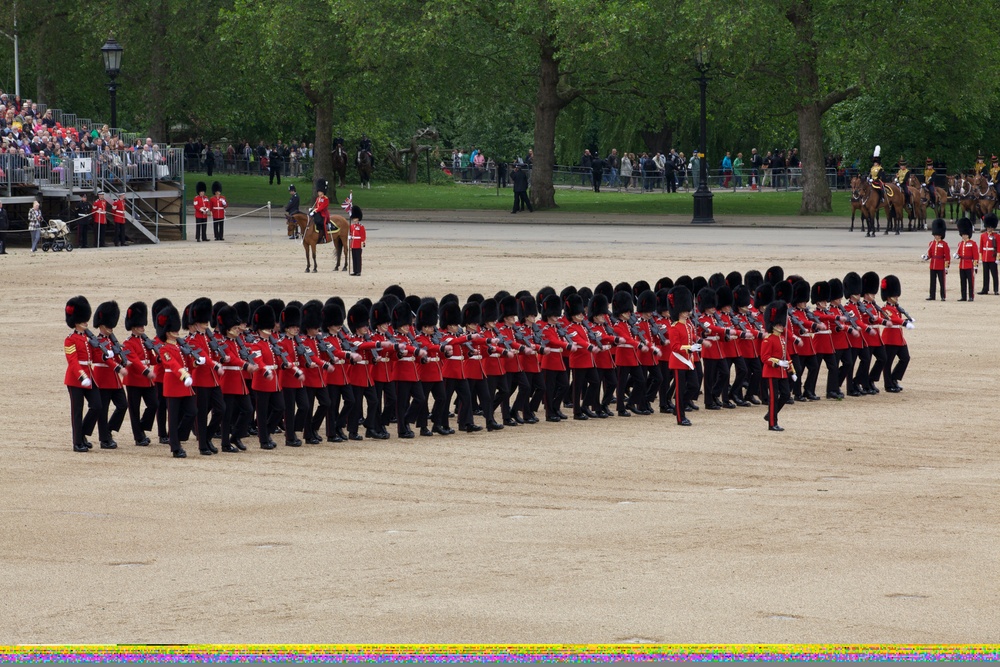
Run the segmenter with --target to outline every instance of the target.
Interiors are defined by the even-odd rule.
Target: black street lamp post
[[[108,88],[110,96],[111,116],[111,129],[117,129],[117,113],[116,102],[117,84],[115,80],[120,72],[121,60],[123,51],[123,47],[115,40],[113,36],[109,36],[108,40],[104,44],[101,49],[106,73],[110,80],[108,84]]]
[[[706,155],[707,146],[706,93],[708,79],[706,74],[710,66],[709,61],[709,49],[705,46],[699,46],[696,55],[696,67],[701,75],[695,79],[700,85],[700,100],[701,104],[700,127],[700,175],[698,188],[694,194],[694,209],[693,224],[709,224],[715,222],[713,215],[713,195],[708,186],[708,167]]]

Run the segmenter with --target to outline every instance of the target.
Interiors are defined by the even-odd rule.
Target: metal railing
[[[164,151],[99,151],[68,153],[52,161],[44,156],[0,155],[0,193],[10,197],[15,190],[24,190],[27,195],[39,189],[95,189],[98,185],[119,184],[126,186],[134,182],[151,183],[154,190],[158,181],[183,182],[183,152],[177,149],[168,149]]]
[[[229,159],[224,154],[216,156],[213,168],[213,174],[242,175],[257,175],[268,176],[270,163],[261,161],[256,155],[251,159],[246,158],[243,154],[238,154],[234,159]],[[313,158],[283,159],[281,166],[281,175],[285,177],[298,178],[312,173],[313,163]],[[207,173],[206,159],[202,156],[197,157],[184,155],[185,171],[189,173]]]

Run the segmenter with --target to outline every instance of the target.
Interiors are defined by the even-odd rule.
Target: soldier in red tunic
[[[108,205],[103,193],[104,192],[98,191],[93,205],[92,212],[94,222],[96,226],[97,236],[97,242],[96,247],[107,247],[106,240],[107,218]]]
[[[445,386],[443,372],[443,361],[452,348],[444,344],[442,334],[436,330],[439,313],[437,302],[428,299],[419,306],[416,315],[416,326],[417,332],[414,338],[428,353],[427,362],[417,367],[426,402],[432,397],[434,401],[433,407],[428,408],[426,403],[424,408],[418,412],[430,415],[430,428],[426,428],[426,424],[421,426],[419,419],[420,436],[430,436],[434,434],[449,435],[455,431],[446,428],[448,407],[445,396]]]
[[[322,333],[316,339],[326,344],[321,349],[327,361],[332,365],[328,368],[324,367],[324,377],[328,398],[328,408],[326,418],[326,437],[328,442],[339,443],[347,440],[347,435],[343,430],[353,406],[354,396],[348,381],[347,362],[359,361],[362,357],[346,349],[350,344],[342,334],[345,317],[342,301],[337,297],[332,297],[324,304],[321,314],[321,323]]]
[[[979,263],[979,250],[975,241],[971,239],[973,232],[973,222],[964,216],[958,220],[956,224],[959,233],[962,239],[958,246],[955,256],[959,261],[961,296],[960,301],[973,301],[975,293],[975,282],[974,273],[978,273]]]
[[[929,244],[928,249],[923,259],[930,262],[930,293],[927,300],[936,300],[936,286],[940,283],[941,300],[945,302],[945,277],[950,266],[950,250],[948,245],[944,240],[946,233],[946,223],[942,218],[932,220],[932,231],[933,239]]]
[[[93,364],[93,378],[101,394],[103,410],[106,412],[113,403],[115,410],[107,421],[110,432],[119,432],[127,412],[127,401],[122,381],[127,373],[126,368],[129,364],[128,353],[121,348],[113,332],[120,318],[120,309],[115,301],[102,302],[94,312],[93,323],[98,330],[98,340],[103,350],[113,352],[104,359]],[[85,433],[89,436],[93,431],[97,416],[93,414],[83,421]],[[117,444],[113,439],[101,445],[105,448],[115,448]]]
[[[127,395],[130,422],[136,446],[147,446],[151,443],[145,432],[152,429],[158,406],[158,394],[155,379],[155,369],[158,363],[154,344],[145,334],[145,328],[148,323],[148,311],[145,303],[140,301],[129,306],[125,312],[124,325],[131,333],[122,343],[122,348],[128,350],[130,361],[124,381]],[[145,403],[145,411],[140,410]]]
[[[197,298],[187,309],[189,335],[185,341],[194,352],[195,365],[192,373],[196,399],[196,432],[199,444],[199,452],[203,455],[213,455],[219,451],[211,442],[212,435],[221,425],[222,417],[226,410],[220,381],[225,372],[224,366],[235,362],[226,356],[221,355],[213,348],[214,340],[210,340],[208,326],[212,319],[212,301],[206,297]],[[210,412],[213,418],[209,422]]]
[[[536,321],[538,315],[536,299],[528,292],[524,291],[516,295],[518,315],[518,327],[523,338],[529,341],[536,354],[524,357],[522,366],[526,384],[520,387],[512,408],[513,414],[520,414],[525,424],[536,424],[539,420],[536,413],[543,400],[545,389],[541,368],[541,357],[546,351],[542,343],[541,329]]]
[[[764,315],[767,334],[762,343],[761,356],[763,367],[762,374],[769,386],[768,412],[764,417],[768,424],[768,429],[772,431],[784,431],[778,424],[778,415],[790,396],[788,370],[791,364],[789,357],[785,332],[788,315],[788,307],[784,301],[774,301],[765,308]]]
[[[687,405],[693,401],[698,389],[697,377],[694,369],[695,355],[701,352],[702,347],[696,330],[690,319],[693,308],[693,298],[689,289],[683,285],[676,285],[669,290],[667,297],[669,315],[672,322],[668,338],[670,349],[667,365],[674,375],[675,398],[673,402],[678,425],[690,426],[691,422],[686,416]]]
[[[211,204],[209,198],[205,196],[206,190],[206,183],[199,181],[196,185],[196,193],[193,203],[196,227],[196,241],[208,241],[207,236],[207,221],[211,211]]]
[[[888,393],[898,393],[903,390],[899,383],[906,371],[910,358],[908,347],[903,334],[903,329],[914,329],[914,322],[898,303],[901,292],[900,280],[895,275],[886,275],[881,282],[881,296],[885,303],[881,310],[886,322],[882,337],[886,353],[886,363],[884,373],[884,387]]]
[[[297,349],[300,344],[308,351],[308,363],[303,367],[305,388],[308,410],[296,417],[302,428],[304,438],[307,444],[318,444],[322,442],[319,432],[319,428],[329,412],[330,399],[327,387],[326,374],[335,370],[334,363],[321,353],[319,336],[322,323],[322,312],[323,304],[317,300],[311,300],[302,307],[302,328],[304,335],[300,333],[296,340]]]
[[[64,351],[67,362],[67,370],[63,381],[69,392],[71,407],[71,419],[73,446],[74,452],[88,452],[91,447],[84,434],[83,424],[84,420],[83,407],[85,400],[89,407],[89,412],[95,415],[102,447],[111,441],[111,436],[108,426],[99,390],[93,381],[93,363],[105,361],[106,353],[88,327],[92,311],[87,299],[81,295],[69,300],[65,307],[65,321],[72,330],[64,342]]]
[[[290,303],[281,311],[280,322],[283,335],[279,336],[277,342],[279,357],[283,351],[282,366],[279,371],[284,405],[284,420],[285,446],[300,447],[303,440],[296,435],[297,429],[303,426],[306,413],[311,415],[305,388],[305,375],[303,368],[312,363],[305,351],[300,349],[298,339],[301,322],[301,310],[297,305]],[[299,420],[295,419],[298,412],[304,416]]]
[[[610,406],[616,397],[617,389],[617,374],[614,362],[615,348],[620,339],[614,332],[609,321],[610,311],[610,301],[606,293],[612,290],[610,283],[606,283],[607,291],[598,285],[599,290],[594,294],[588,307],[588,316],[592,327],[609,347],[595,354],[595,367],[599,378],[603,396],[599,398],[597,405],[591,408],[599,418],[607,418],[613,416]]]
[[[167,307],[172,305],[169,299],[159,298],[152,303],[150,310],[154,325],[154,339],[149,342],[147,346],[151,344],[156,349],[157,360],[154,370],[154,382],[157,393],[157,401],[156,418],[159,443],[169,445],[168,428],[167,402],[163,392],[163,367],[160,362],[158,349],[165,342],[156,335],[156,328],[155,324],[157,315]]]
[[[173,458],[186,458],[186,453],[180,443],[188,438],[196,413],[196,402],[192,386],[194,382],[191,372],[194,363],[189,354],[184,354],[178,344],[181,321],[180,315],[173,306],[167,306],[156,315],[155,325],[157,336],[163,343],[160,353],[160,360],[163,367],[163,382],[168,411],[168,436]]]
[[[257,416],[257,430],[260,447],[266,450],[273,450],[277,445],[270,436],[270,417],[272,410],[282,414],[284,408],[278,371],[280,361],[277,352],[277,344],[273,339],[273,331],[275,324],[275,315],[271,305],[260,305],[253,313],[252,318],[253,327],[259,335],[259,340],[251,347],[253,359],[257,369],[253,374],[252,389],[255,395],[255,404]]]
[[[981,234],[979,244],[980,258],[984,271],[983,287],[979,294],[984,295],[989,292],[991,278],[993,286],[993,295],[1000,295],[1000,280],[998,280],[997,256],[999,237],[997,233],[997,225],[998,219],[996,213],[989,213],[983,218],[984,232]]]
[[[214,239],[220,241],[224,241],[224,229],[226,213],[228,203],[222,192],[222,187],[220,181],[215,181],[212,185],[213,195],[210,200],[210,205],[213,221]]]
[[[215,317],[215,331],[223,336],[220,346],[227,360],[223,365],[224,373],[220,376],[221,388],[225,406],[221,424],[221,451],[229,453],[235,453],[246,449],[241,439],[247,432],[250,418],[253,412],[249,394],[243,375],[244,372],[252,373],[258,370],[250,351],[240,337],[243,324],[235,308],[230,306],[225,306],[220,309]]]
[[[351,253],[352,269],[350,275],[355,276],[360,276],[362,268],[362,250],[366,244],[366,230],[362,223],[363,215],[361,208],[353,205],[350,215],[349,237]]]
[[[120,196],[115,198],[112,204],[112,215],[115,231],[115,247],[122,247],[128,244],[125,232],[126,216],[126,209],[124,197]]]
[[[409,338],[412,333],[413,315],[407,302],[401,301],[394,306],[391,312],[391,326],[395,335],[397,359],[392,365],[390,378],[395,385],[395,403],[397,432],[398,438],[413,439],[416,435],[409,427],[409,421],[415,422],[422,431],[427,431],[427,401],[419,375],[419,368],[426,363],[427,351]]]

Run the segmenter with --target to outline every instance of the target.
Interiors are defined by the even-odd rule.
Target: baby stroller
[[[69,234],[69,230],[68,226],[64,221],[57,219],[53,219],[49,221],[49,226],[40,230],[40,236],[43,241],[41,247],[44,252],[51,250],[58,252],[64,250],[70,253],[73,249],[73,245],[67,238]]]

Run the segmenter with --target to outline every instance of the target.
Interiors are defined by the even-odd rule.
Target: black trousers
[[[196,232],[196,241],[207,240],[207,218],[203,219],[195,218]]]
[[[961,300],[974,300],[975,290],[975,285],[974,270],[970,268],[971,269],[960,269],[960,282]]]
[[[107,397],[103,390],[92,387],[92,389],[96,395],[96,401],[87,396],[88,410],[83,419],[82,425],[84,434],[88,436],[93,433],[95,425],[98,427],[99,437],[101,442],[108,442],[112,439],[110,426],[107,415],[108,408]]]
[[[519,383],[519,390],[513,406],[513,412],[521,414],[522,418],[526,420],[530,417],[534,415],[542,401],[545,390],[543,374],[540,372],[523,372],[524,384]]]
[[[424,393],[424,405],[422,411],[418,412],[416,423],[419,428],[426,428],[428,424],[427,419],[429,415],[432,426],[443,428],[447,423],[448,405],[445,395],[445,381],[427,381],[421,382]],[[429,408],[428,403],[432,396],[434,400],[433,406]],[[423,422],[418,416],[423,414]]]
[[[485,378],[475,380],[471,379],[468,382],[473,406],[477,406],[482,412],[487,423],[492,423],[495,421],[493,415],[494,409],[492,401],[492,394],[487,379]]]
[[[276,177],[277,179],[277,184],[280,185],[281,183],[281,169],[277,166],[269,165],[269,184],[273,184]]]
[[[301,422],[301,428],[306,439],[320,439],[319,429],[329,412],[330,404],[330,396],[326,387],[305,387],[307,410],[299,413],[295,418]]]
[[[830,354],[816,355],[817,360],[822,361],[826,368],[827,374],[826,391],[827,395],[838,392],[839,387],[840,373],[838,365],[838,358],[835,352]]]
[[[713,396],[720,402],[729,402],[731,366],[732,366],[732,358],[725,357],[718,361],[718,370],[713,392]]]
[[[214,430],[215,421],[214,414],[218,410],[220,424],[225,410],[225,404],[219,387],[195,387],[196,403],[196,431],[200,450],[210,449],[211,443],[211,435]],[[209,424],[209,412],[213,412],[212,428]]]
[[[284,401],[282,391],[271,392],[263,391],[255,391],[254,396],[257,418],[258,441],[261,445],[265,445],[271,440],[270,433],[270,429],[273,424],[274,420],[271,415],[272,411],[280,414],[284,412]]]
[[[460,429],[473,423],[471,391],[469,381],[465,379],[445,378],[445,404],[442,414],[445,427],[448,427],[448,421],[449,407],[454,396],[457,409],[457,422]]]
[[[838,366],[837,385],[838,391],[844,384],[847,379],[847,388],[849,392],[853,386],[853,378],[854,352],[853,348],[848,347],[843,349],[837,350],[835,354]]]
[[[225,219],[218,219],[220,220],[213,219],[213,228],[214,238],[217,240],[224,240],[224,231]]]
[[[78,241],[78,247],[83,248],[88,248],[88,237],[90,236],[90,232],[93,224],[86,220],[81,220],[78,229],[79,236]],[[96,230],[94,234],[95,238],[95,246],[96,244]]]
[[[157,398],[156,416],[158,436],[161,439],[168,438],[167,402],[163,392],[163,382],[155,383]]]
[[[296,412],[311,416],[309,405],[307,401],[307,395],[304,387],[298,388],[285,388],[282,390],[284,402],[284,426],[286,443],[296,440]]]
[[[871,389],[875,389],[883,372],[886,367],[886,352],[884,346],[880,345],[871,347],[871,355],[873,360],[870,371],[867,378],[867,386]]]
[[[195,395],[183,397],[170,397],[166,398],[168,415],[168,436],[172,453],[181,450],[181,442],[188,440],[197,410]]]
[[[674,377],[674,410],[678,425],[686,418],[685,410],[688,403],[693,402],[697,394],[698,388],[697,374],[693,370],[683,369],[674,369],[673,373]]]
[[[106,243],[106,230],[107,224],[99,224],[95,223],[94,225],[95,229],[96,247],[104,247]]]
[[[567,387],[566,376],[565,371],[549,370],[543,370],[542,375],[544,376],[546,417],[549,418],[555,417],[560,410]]]
[[[664,361],[658,364],[661,378],[661,382],[659,390],[659,406],[661,410],[673,410],[671,403],[674,394],[676,378],[674,373],[669,367],[668,361]]]
[[[820,360],[818,356],[814,354],[808,355],[793,355],[793,364],[797,378],[794,384],[794,393],[797,401],[804,394],[809,395],[814,394],[818,379]]]
[[[73,446],[82,446],[85,438],[83,425],[84,421],[84,414],[83,410],[84,402],[88,404],[88,414],[95,413],[100,440],[104,442],[110,441],[111,437],[101,399],[100,390],[93,386],[87,389],[69,386],[68,389],[71,407],[71,422]]]
[[[124,387],[116,389],[101,389],[101,396],[105,411],[112,405],[114,405],[114,410],[108,420],[109,431],[116,432],[120,431],[125,417],[127,413],[128,403]],[[93,426],[92,424],[87,434],[92,433]]]
[[[743,395],[744,400],[749,396],[755,396],[762,400],[761,387],[762,362],[757,356],[750,358],[743,358],[747,368],[747,387],[746,391]]]
[[[354,397],[354,401],[348,422],[348,432],[352,435],[357,434],[362,421],[362,406],[367,402],[367,409],[365,413],[365,424],[367,429],[380,430],[378,404],[375,386],[359,386],[351,385]]]
[[[506,377],[508,390],[507,396],[501,404],[502,415],[505,420],[511,418],[519,412],[519,403],[522,395],[526,397],[530,394],[531,386],[525,372],[521,371],[507,373]],[[511,400],[515,387],[517,391],[517,396],[513,403],[513,408],[511,408]],[[525,415],[521,406],[520,410],[521,418]]]
[[[126,387],[130,423],[135,441],[140,443],[146,436],[146,432],[151,430],[159,407],[159,399],[156,385],[147,387],[136,387],[130,386]],[[141,405],[145,403],[145,410],[141,412]]]
[[[427,401],[422,384],[418,381],[398,381],[394,383],[396,400],[395,405],[398,435],[402,435],[409,430],[409,424],[411,420],[424,425],[420,428],[426,428],[427,418]]]
[[[931,299],[936,298],[936,285],[939,283],[942,301],[946,298],[945,289],[945,275],[944,270],[938,270],[930,269],[930,291],[929,295]]]
[[[749,371],[747,360],[743,356],[738,356],[728,360],[735,371],[735,375],[732,383],[729,387],[728,396],[730,400],[745,400],[745,393],[746,385],[748,385]]]
[[[642,366],[646,382],[646,390],[644,396],[644,407],[650,410],[664,381],[659,362],[650,366]]]
[[[598,371],[602,387],[602,395],[600,399],[600,406],[606,409],[616,400],[617,386],[617,373],[615,368],[600,368]]]
[[[519,372],[505,373],[497,377],[493,397],[493,402],[494,408],[499,405],[501,412],[501,417],[503,421],[511,420],[510,398],[513,392],[513,388],[517,381],[517,375],[522,374]]]
[[[114,242],[116,246],[124,246],[127,241],[125,230],[126,225],[123,223],[114,223],[115,233],[115,238]]]
[[[855,358],[856,364],[853,377],[855,391],[859,391],[868,388],[868,376],[872,358],[872,348],[865,346],[864,348],[855,348]]]
[[[705,397],[705,405],[708,406],[715,402],[717,398],[715,392],[722,369],[722,360],[718,359],[703,359],[704,371],[702,384]]]
[[[592,368],[578,368],[572,369],[572,407],[574,416],[580,416],[585,408],[595,410],[599,409],[599,393],[600,385],[597,370]]]
[[[352,266],[351,273],[355,275],[360,275],[362,268],[362,248],[353,248],[351,251],[351,258]]]
[[[998,280],[998,267],[997,262],[982,262],[983,271],[984,273],[982,289],[980,293],[985,294],[990,291],[991,278],[992,279],[993,293],[996,294],[1000,291],[1000,280]]]
[[[514,203],[512,212],[515,213],[522,211],[527,208],[529,212],[533,212],[533,208],[527,195],[527,191],[514,191]]]
[[[384,431],[389,423],[396,421],[396,385],[392,382],[380,382],[376,381],[375,384],[380,410],[379,429]]]
[[[247,435],[252,409],[249,394],[223,394],[225,408],[221,425],[221,443],[224,447],[230,445],[233,440],[239,439]]]
[[[767,417],[769,426],[775,426],[778,422],[778,415],[782,408],[787,402],[790,395],[789,380],[786,378],[768,378],[769,392],[768,413]]]
[[[328,440],[334,438],[338,431],[342,430],[347,425],[347,418],[350,414],[354,404],[354,393],[349,385],[339,385],[329,384],[326,389],[328,401],[326,420],[326,436]]]
[[[617,370],[617,386],[616,390],[617,410],[620,414],[626,412],[630,403],[633,408],[644,406],[637,405],[636,400],[643,401],[645,397],[645,379],[639,366],[619,366]],[[628,398],[625,397],[628,392]]]
[[[908,350],[908,346],[885,345],[884,348],[886,356],[884,374],[884,386],[886,390],[899,386],[899,382],[903,377],[910,361],[910,355]],[[896,361],[895,365],[892,364]]]
[[[600,192],[600,187],[602,179],[602,173],[598,171],[592,171],[592,183],[594,192]]]

